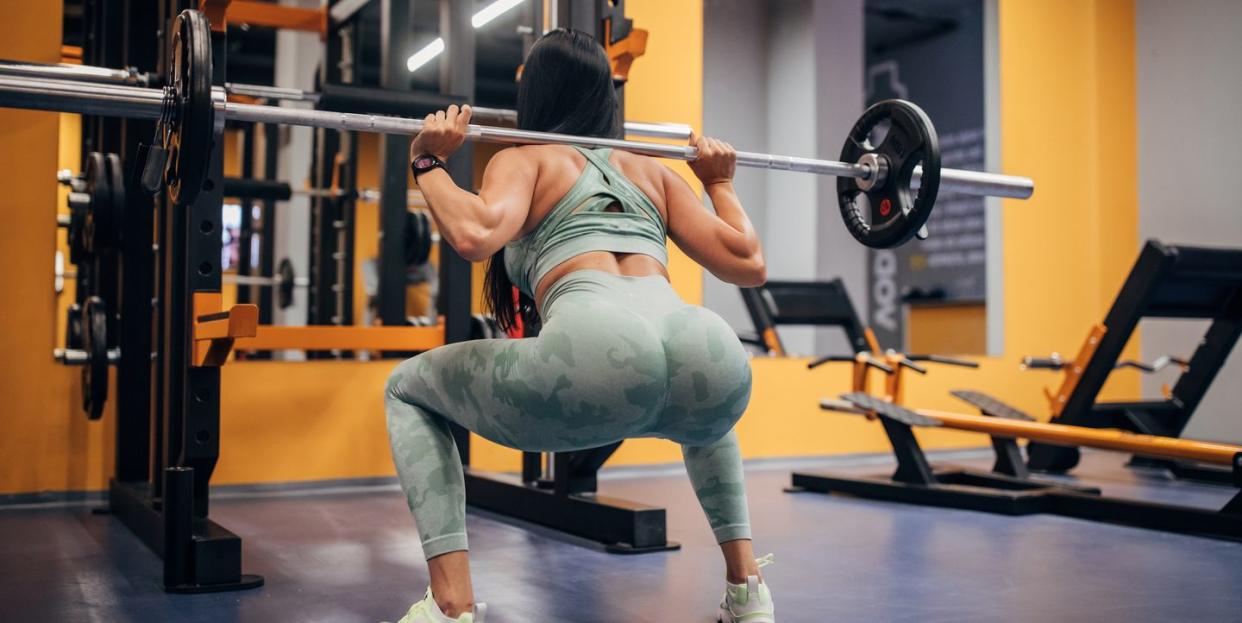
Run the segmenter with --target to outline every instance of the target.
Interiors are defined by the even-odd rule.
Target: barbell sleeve
[[[232,283],[238,285],[271,287],[280,285],[285,281],[280,278],[257,275],[243,275],[227,273],[222,276],[222,280],[226,283]],[[294,277],[292,284],[295,287],[310,287],[310,279],[307,277]]]
[[[87,351],[79,349],[74,349],[54,348],[52,354],[53,360],[59,363],[67,365],[85,365],[90,363],[91,356]],[[120,348],[107,349],[107,355],[108,363],[114,364],[119,362],[120,358]]]
[[[132,69],[118,69],[95,66],[62,63],[58,64],[48,64],[6,60],[0,59],[0,74],[23,77],[65,79],[114,84],[146,86],[150,83],[148,75]]]
[[[157,119],[162,109],[163,92],[158,89],[68,80],[30,78],[0,75],[0,106],[119,117]],[[229,102],[220,90],[213,99],[218,117],[225,120],[283,124],[349,131],[410,135],[420,133],[423,120],[389,116],[336,112]],[[577,136],[471,124],[466,135],[469,140],[510,144],[559,144],[595,148],[612,148],[655,157],[686,161],[696,160],[698,153],[695,147],[639,141]],[[942,187],[967,194],[1026,199],[1033,193],[1034,185],[1030,178],[956,169],[941,169]],[[748,152],[737,152],[738,166],[868,179],[873,169],[862,164]]]
[[[160,89],[93,83],[75,80],[31,78],[0,75],[0,106],[45,111],[100,115],[136,119],[159,119],[162,107],[163,93]]]

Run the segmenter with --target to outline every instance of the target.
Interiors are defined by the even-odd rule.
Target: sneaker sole
[[[717,623],[740,623],[740,620],[736,618],[726,610],[720,609],[718,612],[718,618]],[[744,623],[775,623],[775,619],[772,617],[762,617],[758,618],[748,619]]]

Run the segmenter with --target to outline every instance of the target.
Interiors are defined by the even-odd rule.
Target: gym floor
[[[858,473],[885,472],[888,463],[871,456],[801,462],[758,463],[747,470],[759,553],[776,552],[776,564],[766,569],[782,622],[880,621],[1241,621],[1242,544],[1047,516],[1011,517],[783,491],[790,469],[825,467]],[[393,621],[421,594],[427,582],[420,547],[401,494],[394,484],[301,491],[227,490],[213,498],[213,518],[245,538],[245,571],[265,575],[268,583],[259,590],[189,596],[164,594],[160,586],[159,560],[117,522],[81,506],[0,509],[0,621]],[[710,622],[722,587],[722,564],[684,474],[647,471],[611,473],[600,489],[606,493],[668,507],[671,537],[684,545],[680,552],[631,556],[604,554],[540,531],[515,526],[473,511],[469,517],[477,594],[494,608],[489,621],[516,623]],[[1224,504],[1228,489],[1169,480],[1123,468],[1119,454],[1087,453],[1080,478],[1109,493],[1206,506]],[[983,454],[958,453],[953,463],[987,467]]]

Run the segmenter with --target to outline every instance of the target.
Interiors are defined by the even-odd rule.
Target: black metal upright
[[[112,0],[86,0],[83,4],[85,30],[83,34],[82,59],[84,64],[124,69],[127,61],[127,50],[130,46],[132,28],[127,28],[132,12],[131,3]],[[123,119],[93,115],[83,117],[82,138],[83,148],[81,152],[83,166],[88,155],[92,151],[121,153],[118,147],[124,142],[123,129],[126,125]]]
[[[475,85],[475,33],[471,21],[473,3],[455,2],[451,0],[440,0],[440,33],[445,42],[445,49],[441,61],[441,93],[450,96],[458,96],[472,102]],[[471,298],[472,294],[472,265],[463,258],[442,238],[440,244],[439,267],[439,290],[438,311],[445,317],[445,341],[449,344],[470,339]],[[447,170],[459,187],[474,190],[474,147],[467,141],[447,163]],[[463,428],[456,427],[453,432],[462,461],[469,465],[470,457],[469,436]]]
[[[146,481],[150,472],[150,415],[152,380],[152,334],[150,320],[153,289],[154,259],[152,248],[153,211],[150,197],[140,192],[125,192],[122,231],[115,267],[126,277],[114,286],[117,299],[113,305],[116,344],[121,354],[116,366],[115,478],[124,481]],[[104,23],[120,27],[119,33],[94,42],[108,44],[99,53],[102,58],[117,63],[112,67],[134,67],[141,71],[155,71],[159,61],[159,46],[150,33],[158,28],[159,13],[142,0],[132,0],[121,3],[111,3]],[[123,120],[114,132],[104,125],[92,140],[101,141],[100,147],[120,154],[126,167],[122,175],[128,188],[136,188],[135,180],[138,144],[151,141],[154,127],[150,121]]]
[[[260,264],[259,273],[263,275],[274,275],[276,270],[275,253],[275,235],[278,221],[277,214],[277,202],[271,198],[263,200],[261,213]],[[279,126],[269,123],[263,125],[263,169],[262,180],[276,181],[279,138]],[[275,300],[275,288],[261,288],[259,306],[260,313],[259,324],[272,324],[272,311]],[[271,358],[271,352],[252,353],[251,357],[258,355],[264,358]]]
[[[347,193],[340,196],[318,196],[312,199],[310,254],[310,269],[311,287],[308,292],[308,323],[322,325],[346,325],[352,322],[354,196]],[[357,143],[352,134],[324,129],[316,129],[311,181],[314,188],[336,188],[350,192],[354,186]],[[336,30],[330,29],[325,40],[319,75],[321,89],[351,81],[346,75],[343,60],[350,54]],[[321,353],[307,353],[318,357]]]
[[[408,137],[397,135],[381,135],[380,140],[380,166],[379,185],[381,193],[379,205],[380,215],[380,242],[378,276],[378,315],[383,325],[398,326],[406,323],[407,272],[405,259],[403,234],[407,218],[408,204]],[[399,0],[383,0],[381,7],[381,63],[380,86],[388,91],[409,91],[411,82],[405,61],[411,46],[411,33],[412,3]]]
[[[257,238],[256,223],[253,214],[254,199],[247,197],[238,197],[240,217],[239,233],[237,241],[238,249],[236,272],[239,276],[250,276],[253,272],[253,264],[252,249]],[[255,161],[256,123],[246,123],[241,129],[241,176],[246,179],[255,179]],[[241,303],[253,303],[255,288],[251,284],[239,283],[236,289],[236,302]]]

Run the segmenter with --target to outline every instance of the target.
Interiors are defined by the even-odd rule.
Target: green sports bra
[[[506,244],[504,258],[509,279],[524,293],[533,298],[535,289],[546,274],[557,266],[581,254],[596,251],[643,254],[653,257],[667,268],[666,225],[662,216],[647,196],[609,162],[610,148],[592,150],[574,146],[586,159],[586,167],[571,188],[530,233]],[[616,204],[621,211],[605,211]]]

